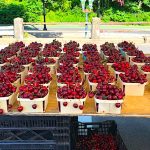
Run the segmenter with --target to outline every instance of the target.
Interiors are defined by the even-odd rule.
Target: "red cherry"
[[[95,94],[94,95],[94,91],[93,93],[92,91],[88,93],[89,98],[93,98]]]
[[[38,108],[37,107],[37,104],[33,104],[32,107],[34,109]]]
[[[76,103],[74,103],[73,106],[74,108],[78,108],[78,104]]]
[[[29,97],[31,101],[32,100],[34,99],[34,96],[31,96]]]
[[[120,103],[116,103],[115,105],[118,109],[119,107],[120,109],[121,105]]]
[[[0,114],[3,114],[4,113],[3,109],[0,109]]]
[[[23,106],[20,106],[16,109],[20,112],[23,110]]]
[[[83,105],[79,105],[79,109],[82,110],[83,110],[84,106]]]
[[[65,108],[68,104],[68,102],[63,102],[63,106],[65,106]]]

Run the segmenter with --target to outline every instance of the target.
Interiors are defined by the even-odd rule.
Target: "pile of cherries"
[[[38,60],[34,61],[38,64],[43,65],[55,64],[56,62],[56,60],[52,58],[47,58],[49,57],[44,58],[40,57],[42,58],[38,58]]]
[[[79,63],[79,59],[76,58],[76,57],[69,55],[64,54],[61,58],[60,56],[59,62],[62,64],[68,63],[71,64],[75,64]]]
[[[14,93],[15,91],[16,93],[16,87],[11,84],[12,83],[6,82],[0,82],[0,89],[1,93],[0,91],[0,97],[8,97]]]
[[[99,51],[97,49],[97,45],[95,44],[85,44],[82,46],[82,50],[85,51],[91,51],[89,52]]]
[[[35,84],[30,84],[21,86],[19,89],[19,98],[24,98],[32,100],[38,98],[43,98],[48,94],[48,90],[46,86],[43,86],[37,83],[33,83]]]
[[[33,66],[33,68],[29,70],[29,73],[39,73],[43,74],[48,73],[50,72],[50,68],[46,66],[40,65],[37,65]]]
[[[138,70],[138,67],[135,65],[133,65],[133,66],[129,68],[129,69],[125,71],[125,74],[119,74],[119,76],[123,82],[128,83],[138,83],[143,84],[147,82],[146,75],[142,75]]]
[[[95,71],[94,69],[93,73],[90,74],[88,78],[90,82],[95,83],[101,83],[105,82],[109,83],[113,83],[115,80],[114,76],[111,76],[109,72],[107,70],[101,71]]]
[[[123,51],[128,52],[136,49],[135,44],[134,44],[131,42],[124,41],[118,44],[119,49],[120,48],[122,48]]]
[[[112,55],[107,58],[107,62],[110,63],[121,62],[126,60],[125,57],[124,57],[119,53],[113,53],[113,55]]]
[[[130,63],[128,62],[118,62],[117,64],[117,62],[113,64],[112,67],[113,68],[115,69],[113,70],[120,72],[124,72],[129,69],[130,65]]]
[[[111,48],[111,49],[115,49],[115,47],[114,43],[105,42],[104,44],[100,45],[100,47],[101,51],[105,51]]]
[[[77,72],[73,72],[75,71],[71,70],[67,73],[64,73],[59,76],[58,77],[57,82],[63,84],[74,84],[78,83],[81,84],[82,83],[82,79],[80,74]]]
[[[2,57],[0,56],[0,64],[4,64],[4,63],[8,62],[7,58],[6,57]],[[1,54],[0,54],[1,55]]]
[[[19,56],[17,57],[16,57],[10,60],[10,61],[12,64],[21,65],[27,65],[33,62],[33,59],[31,57],[23,56]]]
[[[12,72],[0,72],[0,83],[3,83],[1,82],[6,83],[4,82],[8,83],[6,82],[13,83],[16,81],[18,81],[16,80],[20,78],[20,75],[16,74],[18,73]]]
[[[65,86],[58,88],[57,93],[57,97],[60,99],[84,99],[85,98],[87,94],[83,87],[79,85],[68,85],[70,86]]]
[[[122,100],[125,95],[126,94],[122,91],[123,90],[119,88],[115,85],[111,85],[106,83],[101,84],[103,83],[99,83],[97,86],[97,90],[95,96],[96,99],[105,100]]]
[[[19,56],[23,56],[24,58],[24,56],[29,57],[37,57],[39,55],[39,51],[31,49],[30,49],[27,47],[22,49],[20,54],[19,55]]]
[[[145,72],[150,72],[150,64],[145,64],[145,65],[140,68]]]
[[[32,73],[34,74],[29,74],[25,79],[25,83],[28,84],[34,84],[35,82],[39,84],[45,84],[49,83],[52,79],[51,75],[47,73],[44,74],[40,73]]]
[[[57,73],[65,74],[70,73],[68,74],[78,73],[78,68],[73,67],[73,64],[67,64],[69,65],[64,64],[63,65],[59,65],[59,67],[57,69]]]
[[[23,71],[24,71],[25,67],[17,64],[13,65],[9,64],[9,65],[2,66],[1,70],[4,72],[12,72],[19,73]]]
[[[115,150],[119,149],[117,147],[117,141],[115,137],[111,135],[103,134],[94,133],[89,136],[80,136],[76,145],[76,150]]]
[[[75,41],[71,41],[65,44],[64,45],[63,51],[66,52],[73,53],[71,52],[76,52],[80,51],[79,47],[79,43],[78,43]]]
[[[127,53],[128,56],[135,56],[140,55],[138,54],[143,52],[141,51],[140,51],[137,49],[129,51]]]

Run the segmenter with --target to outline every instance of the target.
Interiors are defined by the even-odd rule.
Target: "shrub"
[[[0,24],[11,24],[13,23],[13,19],[17,17],[21,17],[24,18],[25,22],[27,19],[25,14],[25,10],[23,5],[18,3],[11,3],[13,4],[3,5],[4,6],[0,8]]]
[[[103,15],[102,20],[105,22],[113,21],[120,22],[135,22],[146,21],[150,21],[150,12],[145,12],[141,11],[136,13],[131,13],[123,11],[117,10],[115,10],[111,8],[107,10],[106,10]]]

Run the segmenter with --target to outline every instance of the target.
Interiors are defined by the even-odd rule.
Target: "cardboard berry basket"
[[[120,73],[125,74],[124,72],[115,71],[114,69],[114,75],[116,79],[117,82],[119,75],[120,74],[122,74]]]
[[[126,96],[143,96],[144,94],[145,86],[147,83],[147,82],[143,84],[137,83],[126,83],[121,80],[120,77],[118,79],[119,87],[122,88],[122,89],[125,93]]]
[[[56,65],[58,63],[59,57],[49,57],[47,58],[54,59],[56,61]],[[42,57],[45,58],[47,57]]]
[[[102,100],[98,99],[95,97],[94,96],[96,111],[98,113],[104,113],[117,114],[121,114],[121,109],[122,107],[121,106],[123,102],[123,100]],[[120,104],[120,107],[116,107],[116,104]]]
[[[7,113],[8,111],[8,106],[9,104],[13,105],[16,100],[16,96],[14,92],[13,94],[7,97],[0,97],[0,109],[3,109],[4,113]]]
[[[78,67],[78,63],[74,64],[73,63],[73,67]],[[60,65],[63,65],[63,63],[60,63]]]
[[[20,50],[16,52],[17,55],[15,56],[19,56],[21,52],[21,50]]]
[[[33,60],[37,60],[38,58],[38,56],[34,57],[32,57]]]
[[[47,87],[49,92],[51,81],[49,83],[41,84],[42,85]]]
[[[49,83],[41,84],[39,85],[46,86],[48,89],[49,92],[51,81]],[[26,81],[25,83],[24,81],[24,85],[27,85]]]
[[[60,87],[67,86],[67,84],[65,83],[61,83],[57,82],[57,86]],[[83,81],[80,82],[82,83],[78,83],[80,85],[82,85]],[[74,85],[77,83],[74,84],[72,85]]]
[[[58,72],[57,73],[57,69],[56,71],[56,75],[59,76],[63,74]]]
[[[131,66],[132,65],[137,65],[139,70],[140,70],[143,65],[145,65],[145,63],[137,63],[132,61],[132,58],[130,61]]]
[[[132,58],[135,58],[137,56],[130,56],[126,53],[125,55],[126,61],[131,62]]]
[[[56,68],[56,63],[52,64],[48,64],[44,65],[50,68],[50,72],[51,74],[55,74]]]
[[[19,73],[18,73],[21,77],[21,84],[25,83],[24,82],[24,80],[27,74],[25,68],[24,71],[23,71]]]
[[[103,60],[104,58],[104,54],[102,50],[100,50],[100,54],[102,58]]]
[[[41,113],[45,112],[46,108],[48,104],[48,97],[49,93],[43,98],[37,98],[32,100],[25,98],[19,98],[19,94],[17,97],[17,101],[19,101],[21,106],[23,106],[23,108],[22,112],[25,113]],[[32,108],[33,105],[37,105],[37,108],[35,109]]]
[[[84,78],[85,80],[89,78],[88,77],[90,73],[88,73],[84,72]]]
[[[11,84],[17,88],[16,91],[17,93],[21,84],[21,79],[19,78],[14,82]]]
[[[81,99],[61,99],[57,97],[57,96],[56,94],[57,100],[58,102],[59,112],[63,114],[82,114],[83,113],[83,109],[80,109],[79,106],[83,106],[84,108],[84,103],[86,99],[87,98]],[[76,109],[73,105],[73,104],[77,104],[78,107]],[[67,106],[63,106],[65,105],[62,103],[67,102]]]
[[[0,64],[0,71],[2,67],[9,64],[9,62],[4,62],[6,63]]]
[[[32,67],[32,63],[24,65],[22,65],[26,68],[25,69],[26,74]]]
[[[89,85],[90,89],[90,90],[95,91],[96,91],[96,86],[97,88],[98,83],[93,83],[88,80]],[[115,82],[111,83],[108,84],[115,85]]]
[[[103,51],[100,51],[100,52],[102,59],[106,59],[110,57],[106,55],[105,55]]]
[[[149,84],[150,81],[150,72],[144,72],[141,68],[141,73],[146,75],[146,78]]]
[[[114,68],[113,70],[112,65],[115,63],[107,63],[108,70],[112,73],[114,72]]]
[[[6,59],[10,61],[12,59],[16,57],[16,55],[14,55]]]
[[[108,59],[110,57],[108,56],[103,53],[103,59]]]

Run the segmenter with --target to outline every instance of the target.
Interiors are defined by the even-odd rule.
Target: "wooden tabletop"
[[[96,111],[93,98],[87,98],[85,104],[83,114],[63,114],[59,113],[58,109],[58,105],[56,97],[56,93],[57,89],[56,79],[57,79],[55,74],[52,75],[53,79],[50,86],[49,102],[46,111],[43,113],[28,113],[24,115],[50,115],[48,116],[57,115],[55,116],[64,115],[72,116],[77,115],[81,115],[106,116],[118,116],[140,117],[150,117],[150,84],[146,85],[145,90],[144,96],[126,96],[123,103],[122,108],[121,114],[118,115],[114,114],[100,114],[96,113]],[[13,112],[9,112],[8,115],[19,115],[23,113],[21,113],[16,111],[18,106],[18,104],[16,103],[13,108]],[[86,79],[84,86],[84,87],[88,93],[89,90],[89,86],[87,81]],[[80,73],[83,79],[83,73],[81,70]]]
[[[124,100],[124,102],[122,106],[122,110],[121,114],[118,115],[114,114],[100,114],[96,113],[96,111],[93,98],[87,98],[86,100],[84,109],[83,114],[63,114],[59,113],[58,108],[58,106],[56,98],[57,85],[56,84],[56,75],[53,75],[53,80],[52,80],[50,88],[49,101],[46,111],[47,112],[41,113],[28,113],[24,115],[41,115],[58,116],[65,115],[72,116],[79,115],[83,115],[102,116],[110,116],[135,117],[150,117],[150,84],[146,86],[145,92],[144,96],[126,96]],[[21,115],[22,113],[15,111],[13,112],[7,114],[11,115]],[[87,91],[89,91],[89,87],[87,81],[86,81],[84,86]],[[17,102],[14,107],[14,110],[17,110],[16,109],[18,105]]]

